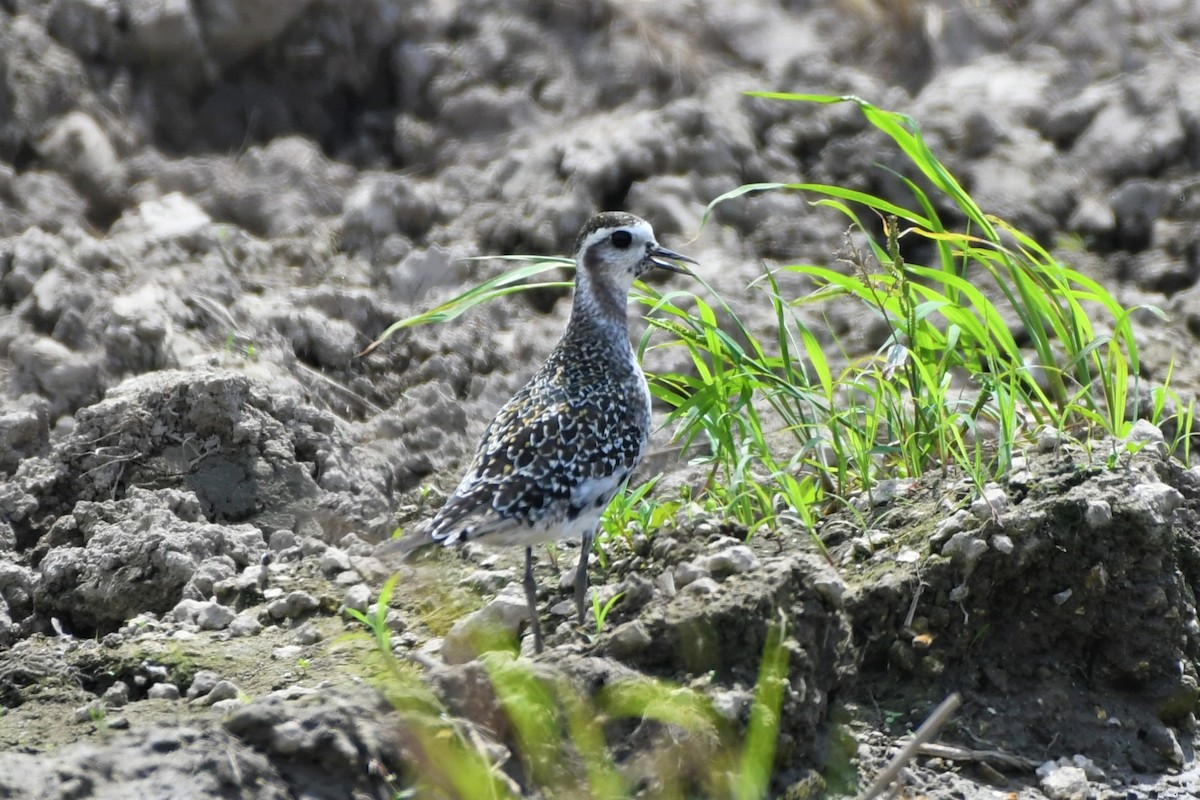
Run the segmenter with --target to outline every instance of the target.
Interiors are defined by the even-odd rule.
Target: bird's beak
[[[691,271],[687,268],[674,262],[686,262],[698,266],[699,262],[689,257],[662,247],[656,244],[650,251],[648,259],[653,265],[666,270],[678,273],[692,275]]]

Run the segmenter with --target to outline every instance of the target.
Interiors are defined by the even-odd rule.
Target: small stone
[[[674,571],[674,581],[677,588],[682,590],[695,581],[710,576],[709,572],[705,569],[692,562],[685,561],[676,565]]]
[[[970,533],[964,531],[953,535],[943,547],[941,552],[943,556],[953,558],[957,567],[966,575],[970,575],[973,571],[979,560],[988,550],[988,544],[983,540]]]
[[[156,699],[172,701],[179,699],[181,695],[178,687],[172,683],[156,683],[149,688],[147,692],[148,699]]]
[[[191,701],[194,705],[210,706],[220,701],[225,700],[236,699],[240,691],[237,686],[230,681],[226,680],[219,680],[209,692],[202,696],[196,698]]]
[[[738,722],[750,704],[752,698],[750,692],[743,690],[736,689],[717,692],[712,698],[712,708],[722,718],[730,722]]]
[[[638,619],[621,625],[613,630],[606,644],[606,650],[614,657],[620,659],[634,656],[642,652],[652,644],[653,640],[643,623]]]
[[[1064,441],[1064,437],[1061,431],[1049,426],[1045,426],[1038,432],[1037,445],[1039,452],[1046,453],[1052,453],[1056,451]]]
[[[128,704],[130,699],[130,688],[128,684],[123,681],[116,681],[105,691],[101,698],[107,708],[117,708],[122,707]]]
[[[271,552],[278,553],[293,547],[297,546],[297,536],[293,531],[285,529],[280,529],[271,533],[268,542],[268,546]]]
[[[243,611],[234,618],[229,626],[229,631],[232,636],[237,637],[241,637],[258,635],[262,631],[263,627],[258,620],[255,612],[247,611]]]
[[[1088,499],[1086,505],[1084,516],[1085,523],[1090,529],[1097,530],[1107,528],[1112,522],[1113,517],[1111,505],[1107,501],[1096,499]]]
[[[349,588],[343,598],[343,605],[345,609],[351,609],[365,614],[370,603],[371,597],[370,588],[365,584],[359,583]]]
[[[328,577],[351,569],[351,563],[348,554],[340,549],[329,547],[321,557],[319,566],[322,573]]]
[[[221,630],[227,627],[237,616],[233,609],[215,602],[204,602],[199,605],[196,614],[196,622],[201,630]]]
[[[1009,508],[1009,501],[1006,493],[1003,488],[993,482],[984,486],[981,496],[972,502],[970,508],[971,513],[978,519],[985,520],[997,517]]]
[[[1056,605],[1061,606],[1065,604],[1071,597],[1073,593],[1072,589],[1068,588],[1052,596],[1052,600]]]
[[[170,617],[179,623],[195,623],[201,601],[193,599],[183,599],[178,602],[170,612]]]
[[[209,693],[221,679],[216,672],[208,670],[201,670],[194,675],[193,680],[187,691],[187,698],[191,700]]]
[[[529,608],[521,591],[514,586],[514,591],[504,591],[481,608],[456,622],[444,638],[441,649],[443,660],[449,664],[459,664],[468,662],[482,652],[509,647],[517,641],[521,626],[529,620]]]
[[[1005,555],[1011,555],[1014,551],[1015,547],[1011,538],[1004,534],[996,534],[991,538],[990,543],[991,548]]]
[[[758,558],[749,547],[742,545],[735,545],[702,559],[700,566],[714,576],[720,577],[747,572],[758,566]]]
[[[299,645],[306,646],[314,644],[318,642],[323,638],[320,632],[316,628],[311,625],[306,623],[297,628],[293,634],[294,641]]]
[[[851,544],[856,554],[860,556],[870,556],[891,544],[894,539],[892,535],[882,531],[874,530],[868,530],[863,536],[855,537],[851,540]]]
[[[674,597],[678,591],[675,580],[674,573],[671,569],[664,569],[655,581],[656,588],[663,592],[667,597]]]
[[[683,590],[688,593],[696,595],[708,595],[718,593],[720,590],[718,583],[710,577],[701,577],[686,585]]]
[[[303,653],[303,647],[297,644],[292,644],[275,648],[272,652],[272,658],[277,661],[288,662],[294,661],[301,657]]]
[[[1082,769],[1072,766],[1057,766],[1041,778],[1040,784],[1043,792],[1052,800],[1087,800],[1089,789],[1087,777]]]
[[[1127,442],[1145,445],[1164,445],[1164,450],[1159,454],[1165,454],[1165,441],[1164,434],[1156,425],[1145,419],[1137,419],[1133,424],[1126,438]]]
[[[293,591],[284,596],[272,601],[267,605],[267,611],[273,619],[294,619],[318,609],[320,605],[318,600],[312,595],[303,591]]]
[[[965,509],[960,509],[950,516],[944,519],[936,525],[930,540],[931,546],[935,548],[945,543],[952,536],[964,530],[970,517],[969,512]]]
[[[839,578],[833,577],[818,577],[813,581],[812,586],[819,596],[836,608],[842,608],[848,586]]]
[[[318,539],[309,537],[300,541],[300,548],[302,555],[311,557],[323,554],[329,547],[326,543]]]

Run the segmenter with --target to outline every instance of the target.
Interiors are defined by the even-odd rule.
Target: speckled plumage
[[[541,648],[531,568],[531,544],[563,538],[581,538],[583,547],[576,584],[576,602],[582,618],[587,558],[593,536],[605,508],[635,468],[645,451],[651,423],[649,391],[629,340],[626,308],[632,280],[654,267],[686,272],[673,262],[692,260],[659,246],[648,223],[630,214],[608,212],[592,217],[575,240],[576,286],[570,320],[561,341],[525,386],[501,408],[487,430],[461,482],[423,534],[405,547],[409,550],[435,544],[451,545],[477,540],[485,544],[526,545],[526,583],[536,647]]]

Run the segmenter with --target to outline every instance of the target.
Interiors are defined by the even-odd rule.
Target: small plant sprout
[[[596,631],[597,636],[603,631],[606,618],[618,601],[624,596],[624,592],[617,593],[602,605],[600,601],[598,592],[592,591],[592,608]]]
[[[367,627],[371,634],[378,652],[386,661],[394,659],[391,646],[391,631],[387,623],[387,617],[390,600],[399,578],[398,574],[390,577],[381,587],[378,598],[373,610],[369,615],[355,609],[347,608],[344,613]]]

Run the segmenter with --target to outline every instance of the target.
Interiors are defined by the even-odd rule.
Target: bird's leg
[[[523,583],[530,614],[530,620],[534,638],[534,644],[535,652],[540,654],[543,650],[543,643],[537,607],[536,586],[532,565],[532,547],[525,547],[525,569]]]
[[[584,621],[585,598],[589,582],[588,569],[588,560],[592,547],[594,535],[594,531],[588,531],[582,538],[580,557],[575,578],[575,601],[578,617],[578,624],[582,625]]]

